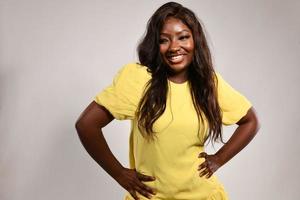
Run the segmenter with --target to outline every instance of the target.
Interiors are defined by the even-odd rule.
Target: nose
[[[180,48],[180,47],[177,41],[173,40],[172,40],[169,47],[169,51],[171,52],[175,52],[179,50]]]

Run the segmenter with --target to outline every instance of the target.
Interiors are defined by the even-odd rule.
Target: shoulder
[[[219,72],[215,72],[215,78],[217,83],[220,81],[224,81],[223,77],[221,76]]]
[[[131,62],[131,63],[126,64],[120,69],[118,73],[120,77],[124,81],[134,84],[141,84],[147,82],[150,78],[151,80],[151,73],[146,70],[149,69],[145,66],[135,62]]]
[[[142,84],[143,82],[147,82],[151,77],[151,76],[150,72],[147,71],[147,67],[138,63],[132,62],[124,65],[120,68],[114,79],[114,83],[115,82],[134,84]]]
[[[123,73],[129,76],[135,77],[137,75],[145,77],[147,77],[151,76],[150,72],[147,71],[148,67],[135,62],[131,62],[126,64],[120,69],[121,73]]]
[[[225,80],[224,79],[220,73],[216,72],[215,73],[215,82],[216,86],[220,92],[222,89],[222,91],[226,90],[225,91],[230,88],[231,88],[231,84],[230,86],[229,83]]]
[[[144,90],[145,86],[147,83],[151,78],[151,73],[146,70],[149,69],[145,66],[135,62],[132,62],[127,64],[123,65],[114,79],[114,85],[121,90],[128,91],[128,90],[135,91],[139,93],[140,93]]]

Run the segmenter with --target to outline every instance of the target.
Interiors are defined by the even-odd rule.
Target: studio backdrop
[[[88,200],[111,199],[121,200],[126,191],[99,166],[92,159],[81,144],[75,129],[75,123],[80,114],[93,99],[96,94],[110,84],[117,71],[126,63],[137,61],[136,48],[145,31],[147,22],[154,11],[166,1],[142,1],[134,0],[120,1],[112,0],[108,1],[34,0],[0,0],[0,200],[31,200],[35,199]],[[256,109],[261,123],[261,128],[254,140],[236,156],[222,167],[216,173],[232,200],[268,200],[298,199],[300,195],[299,187],[300,149],[298,144],[300,139],[299,127],[300,117],[299,101],[300,51],[300,3],[296,0],[281,1],[277,0],[234,0],[224,1],[194,0],[192,1],[177,1],[195,12],[204,25],[212,54],[215,68],[231,85],[247,97]],[[128,167],[128,158],[130,122],[115,120],[102,130],[112,151],[124,166]],[[236,127],[224,127],[224,135],[227,140]],[[207,147],[209,152],[215,152],[221,145]]]

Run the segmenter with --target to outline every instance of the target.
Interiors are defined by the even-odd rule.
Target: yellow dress
[[[137,127],[136,111],[139,101],[142,97],[145,85],[151,76],[146,67],[135,63],[131,63],[122,67],[114,79],[113,83],[95,96],[94,101],[108,109],[117,120],[131,119],[130,147],[129,156],[130,164],[130,168],[134,168],[139,172],[147,175],[156,177],[156,180],[151,182],[143,182],[148,186],[155,189],[157,194],[152,197],[152,200],[228,200],[227,195],[222,185],[214,175],[208,179],[204,177],[199,177],[198,166],[205,160],[202,158],[198,158],[198,154],[204,150],[201,144],[207,132],[207,123],[199,124],[196,112],[193,105],[191,96],[187,81],[181,84],[178,84],[168,81],[169,90],[167,95],[166,109],[162,116],[154,123],[154,131],[157,132],[157,139],[153,142],[147,142],[142,136]],[[251,104],[245,97],[235,90],[217,73],[218,85],[218,100],[223,114],[222,121],[224,125],[229,125],[234,124],[246,114]],[[127,191],[124,200],[135,200]],[[142,200],[146,200],[147,198],[137,193],[138,197]]]

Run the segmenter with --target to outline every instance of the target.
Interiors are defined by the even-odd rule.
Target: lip
[[[174,54],[170,55],[166,56],[166,57],[168,61],[175,64],[176,63],[180,63],[184,60],[184,56],[187,54]]]
[[[183,56],[187,54],[185,53],[179,53],[175,54],[167,54],[166,57],[169,58],[183,55]]]

